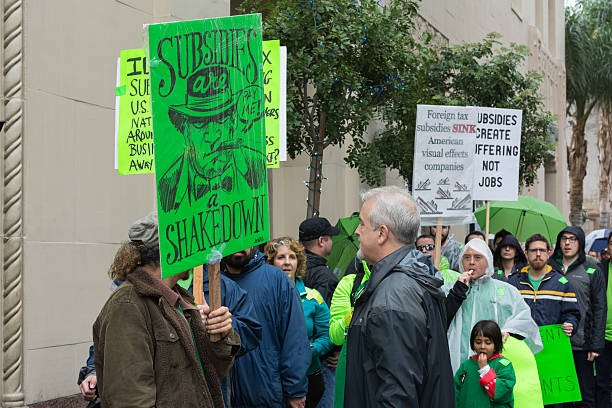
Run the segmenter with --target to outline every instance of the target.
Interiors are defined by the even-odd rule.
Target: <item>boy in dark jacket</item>
[[[583,401],[574,406],[589,407],[594,406],[594,385],[593,362],[602,352],[604,348],[604,334],[606,314],[604,279],[597,265],[587,262],[585,251],[585,236],[582,228],[575,226],[568,226],[558,234],[554,252],[549,262],[552,268],[562,273],[572,285],[577,296],[581,317],[578,327],[571,339],[575,365]]]

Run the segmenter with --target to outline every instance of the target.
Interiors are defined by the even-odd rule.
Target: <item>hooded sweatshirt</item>
[[[521,336],[534,354],[541,351],[543,347],[538,326],[532,318],[530,309],[523,300],[518,290],[508,283],[498,280],[492,279],[493,271],[493,256],[485,241],[475,239],[470,241],[465,245],[461,254],[461,259],[469,248],[485,256],[487,260],[487,269],[485,274],[479,278],[471,281],[467,296],[452,321],[448,330],[448,341],[453,369],[453,373],[458,369],[461,363],[471,355],[470,334],[473,327],[479,320],[494,320],[500,327],[502,331]],[[448,284],[442,287],[447,294],[453,286]],[[460,273],[464,272],[463,264],[460,262]]]
[[[570,338],[573,350],[601,352],[604,347],[604,337],[606,317],[605,285],[603,276],[597,265],[587,262],[585,251],[585,236],[582,228],[575,226],[568,226],[558,234],[555,249],[553,255],[549,260],[549,264],[557,271],[565,275],[574,289],[581,314],[579,323],[574,335]],[[561,244],[561,237],[565,232],[575,235],[578,239],[579,244],[578,257],[574,262],[565,269]]]
[[[494,253],[494,266],[495,268],[493,278],[505,281],[509,281],[504,272],[501,254],[502,247],[507,246],[512,246],[516,251],[514,265],[510,274],[511,275],[521,270],[527,263],[527,259],[523,250],[519,242],[513,235],[509,234],[505,236],[497,247]]]
[[[446,337],[446,321],[444,308],[445,298],[440,288],[443,282],[432,263],[431,256],[420,253],[411,245],[406,245],[387,256],[372,266],[370,277],[362,294],[357,298],[347,337],[347,362],[344,406],[352,408],[382,406],[448,408],[455,406],[452,374]]]

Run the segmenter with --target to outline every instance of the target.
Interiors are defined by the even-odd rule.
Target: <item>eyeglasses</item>
[[[560,242],[564,242],[565,241],[573,243],[577,242],[578,238],[577,237],[572,235],[573,236],[563,236],[560,238]]]
[[[532,248],[528,249],[527,248],[527,252],[532,253],[547,253],[548,251],[548,249],[536,248],[530,249]]]
[[[436,247],[435,246],[434,244],[428,244],[424,245],[418,246],[416,248],[417,250],[422,252],[424,250],[432,250]]]

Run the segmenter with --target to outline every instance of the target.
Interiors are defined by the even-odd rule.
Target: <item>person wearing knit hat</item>
[[[135,222],[129,229],[130,242],[124,243],[119,247],[109,271],[111,278],[126,281],[109,298],[94,323],[93,330],[97,384],[102,406],[180,406],[225,407],[219,382],[232,365],[234,358],[240,349],[240,338],[232,327],[232,316],[227,307],[223,306],[211,312],[207,304],[195,306],[193,296],[176,284],[184,273],[161,279],[157,213],[152,213]],[[219,334],[221,339],[215,342],[210,339],[210,334]]]

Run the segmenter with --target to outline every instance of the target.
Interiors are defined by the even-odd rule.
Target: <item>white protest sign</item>
[[[279,140],[279,161],[287,161],[287,145],[286,122],[287,110],[286,106],[287,80],[287,46],[280,46],[280,71],[279,102],[279,117],[280,121]]]
[[[118,141],[119,119],[120,96],[116,94],[115,103],[115,133],[114,142],[115,146],[114,165],[114,169],[117,170],[118,168]],[[120,58],[117,58],[117,70],[116,83],[116,87],[120,86],[121,77],[120,72]]]
[[[419,208],[422,226],[437,225],[437,218],[442,218],[445,225],[460,224],[471,222],[473,218],[472,208],[473,157],[477,119],[477,111],[470,107],[423,105],[417,105],[417,115],[415,131],[415,149],[413,173],[413,196]]]
[[[473,200],[491,200],[518,201],[519,168],[521,136],[522,110],[474,107],[477,111],[476,142],[474,154]]]

